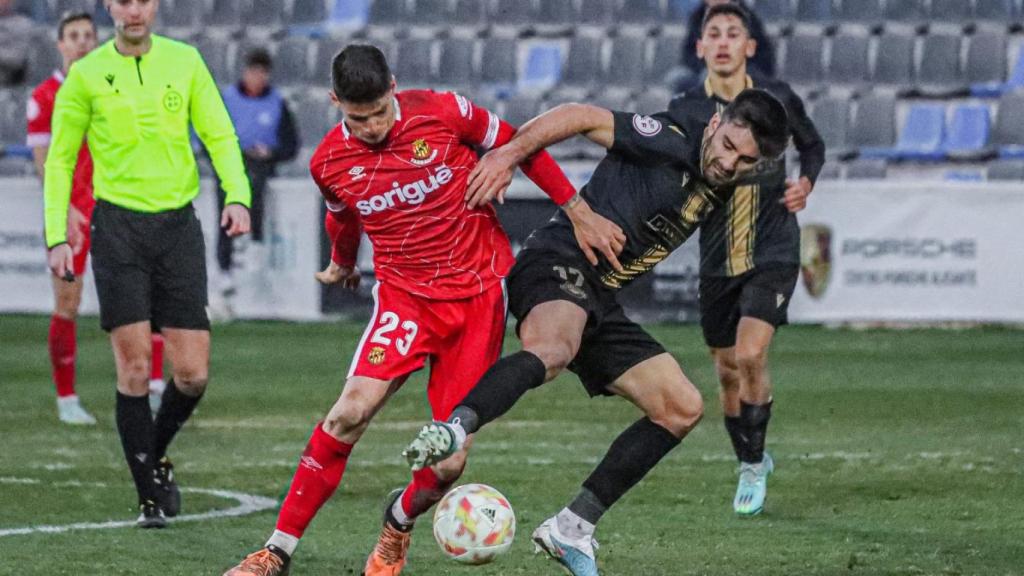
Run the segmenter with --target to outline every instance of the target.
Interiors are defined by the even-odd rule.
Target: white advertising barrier
[[[819,183],[800,216],[802,273],[789,310],[790,321],[806,323],[854,321],[947,321],[1024,322],[1024,205],[1024,188],[1018,184],[984,183],[839,181]]]
[[[296,180],[273,180],[268,186],[264,226],[264,249],[248,251],[245,268],[234,273],[237,293],[232,302],[235,315],[241,318],[268,318],[308,320],[321,318],[320,289],[313,276],[319,265],[319,236],[322,225],[320,214],[321,198],[310,181]],[[0,312],[23,312],[46,313],[52,310],[53,302],[50,276],[46,266],[43,226],[42,192],[37,181],[29,178],[0,179]],[[194,202],[206,237],[210,296],[219,284],[219,273],[215,258],[217,226],[219,222],[212,182],[204,181],[202,194]],[[98,311],[91,272],[86,274],[82,313],[93,314]]]

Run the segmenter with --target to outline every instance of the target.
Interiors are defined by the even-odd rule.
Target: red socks
[[[53,314],[50,325],[48,339],[48,345],[53,377],[58,397],[70,396],[75,394],[75,388],[76,322]]]
[[[152,350],[151,359],[151,371],[150,380],[163,380],[164,338],[158,333],[151,334],[151,346]]]
[[[411,523],[415,518],[428,510],[443,497],[451,483],[442,483],[430,466],[413,472],[413,478],[404,491],[401,498],[402,509]]]
[[[322,423],[318,423],[301,457],[287,496],[281,508],[276,529],[297,538],[301,537],[311,521],[321,507],[331,496],[340,483],[348,458],[353,446],[335,439],[323,430]]]

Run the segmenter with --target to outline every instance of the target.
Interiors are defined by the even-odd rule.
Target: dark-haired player
[[[309,165],[327,205],[326,227],[334,245],[330,264],[316,276],[323,283],[356,287],[360,279],[355,263],[361,229],[373,243],[377,285],[373,288],[374,312],[352,360],[344,389],[322,423],[317,424],[305,449],[278,518],[276,528],[264,548],[248,556],[225,576],[277,576],[286,572],[295,549],[310,521],[339,485],[351,450],[374,416],[411,373],[431,364],[427,394],[434,418],[446,419],[455,405],[499,357],[505,326],[504,278],[514,262],[510,246],[491,205],[468,206],[466,182],[477,163],[476,148],[489,149],[508,142],[515,129],[458,94],[416,90],[398,92],[384,55],[374,46],[350,45],[338,54],[332,63],[333,99],[345,118],[324,137]],[[414,520],[438,501],[461,473],[466,461],[462,452],[442,464],[417,470],[409,484],[389,498],[381,535],[363,570],[366,576],[398,575],[404,566]],[[569,201],[576,192],[550,156],[543,152],[526,156],[517,165],[559,205]],[[605,220],[603,230],[610,235],[616,228]]]
[[[738,485],[732,505],[737,515],[754,515],[761,512],[765,503],[767,478],[775,465],[765,450],[765,437],[772,406],[771,386],[767,368],[767,353],[777,327],[786,323],[788,306],[798,277],[800,233],[795,213],[803,209],[825,159],[825,146],[798,96],[783,82],[748,73],[748,61],[759,47],[752,38],[749,13],[741,5],[729,3],[708,8],[696,52],[707,64],[707,77],[703,86],[674,99],[669,107],[706,119],[723,110],[736,95],[750,87],[763,88],[774,95],[786,106],[793,143],[800,155],[800,177],[787,181],[784,159],[765,170],[750,182],[737,187],[731,198],[702,225],[700,241],[700,301],[702,330],[713,357],[721,386],[720,397],[727,430],[740,465]]]
[[[579,133],[609,150],[581,194],[569,202],[606,217],[623,229],[626,239],[616,261],[601,262],[584,254],[573,240],[573,223],[559,215],[530,236],[509,277],[509,309],[517,319],[523,350],[496,363],[445,421],[427,425],[404,453],[414,469],[444,460],[464,446],[467,436],[508,411],[525,392],[552,379],[567,368],[577,374],[590,395],[622,395],[645,413],[616,439],[573,501],[534,531],[532,539],[576,576],[597,575],[593,535],[600,516],[651,470],[700,420],[703,410],[701,396],[674,359],[655,339],[625,315],[617,299],[618,291],[653,268],[683,242],[727,198],[735,181],[783,153],[787,141],[785,108],[775,98],[762,90],[747,90],[708,122],[671,111],[650,116],[618,112],[581,104],[562,105],[526,123],[509,144],[484,157],[471,179],[470,192],[486,199],[509,183],[513,165],[536,151]]]

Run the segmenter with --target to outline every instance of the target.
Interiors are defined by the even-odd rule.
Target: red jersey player
[[[302,455],[272,536],[265,545],[224,576],[278,576],[286,572],[299,539],[317,511],[339,485],[349,454],[374,415],[411,374],[431,360],[427,394],[434,418],[445,418],[500,354],[505,325],[505,298],[503,280],[514,261],[510,245],[491,204],[471,208],[466,192],[467,179],[477,160],[475,148],[489,149],[509,141],[515,129],[458,94],[416,90],[398,92],[383,54],[373,46],[350,45],[333,59],[333,99],[344,114],[344,121],[327,134],[312,157],[310,169],[329,209],[325,222],[333,245],[331,264],[316,276],[322,282],[356,287],[360,277],[354,262],[362,229],[373,244],[377,284],[373,290],[375,305],[372,317],[357,348],[343,392],[322,423],[317,425]],[[364,569],[365,576],[398,575],[403,568],[414,520],[436,503],[459,476],[465,464],[465,451],[437,465],[414,472],[412,482],[389,497],[382,534]],[[565,204],[577,194],[550,156],[542,151],[520,166],[557,204]],[[600,248],[615,226],[604,220],[580,241]]]
[[[33,159],[37,173],[42,178],[51,136],[51,123],[56,95],[70,66],[96,47],[96,31],[91,15],[85,12],[65,14],[59,23],[57,45],[63,60],[63,66],[34,89],[27,103],[27,145],[33,149]],[[48,343],[53,378],[57,391],[58,414],[61,421],[70,424],[95,424],[95,419],[82,407],[75,390],[76,321],[84,284],[80,281],[69,281],[53,277],[55,307],[49,328]],[[68,213],[68,238],[74,253],[73,274],[77,277],[84,275],[90,244],[90,221],[94,204],[92,181],[93,166],[87,147],[82,146],[73,180],[71,203]],[[163,389],[162,370],[163,340],[157,333],[153,338],[153,356],[150,385],[152,403]]]

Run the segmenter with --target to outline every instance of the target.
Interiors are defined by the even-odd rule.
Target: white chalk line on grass
[[[201,521],[232,517],[237,517],[275,508],[278,501],[266,497],[227,490],[185,487],[180,490],[186,493],[202,494],[236,501],[237,505],[231,508],[220,510],[212,510],[201,513],[182,515],[168,520],[173,523]],[[54,534],[80,530],[98,530],[131,527],[135,525],[134,519],[102,522],[83,522],[61,525],[43,525],[0,529],[0,537],[32,534],[37,533]],[[88,483],[76,481],[48,483],[55,487],[76,487],[109,488],[106,483]],[[11,477],[0,477],[0,484],[35,485],[44,483],[38,479]]]

